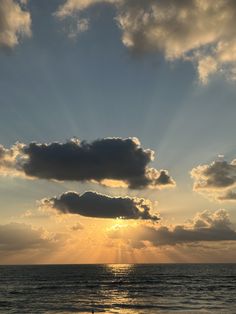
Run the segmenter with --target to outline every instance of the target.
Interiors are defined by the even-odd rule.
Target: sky
[[[0,171],[0,264],[80,263],[153,263],[236,262],[236,150],[235,145],[236,87],[236,6],[234,0],[147,0],[2,0],[0,4]]]

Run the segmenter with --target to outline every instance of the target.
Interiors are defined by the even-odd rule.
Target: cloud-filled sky
[[[236,150],[235,145],[236,85],[236,6],[234,0],[147,0],[2,0],[0,4],[0,189],[1,193],[0,263],[87,263],[122,262],[236,262]]]

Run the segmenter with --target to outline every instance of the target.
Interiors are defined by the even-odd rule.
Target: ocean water
[[[45,313],[49,314],[62,313],[92,313],[92,309],[97,313],[147,314],[162,313],[236,313],[236,264],[180,264],[164,265],[155,264],[151,265],[56,265],[34,266],[0,266],[0,314],[14,313],[18,314],[29,313]]]

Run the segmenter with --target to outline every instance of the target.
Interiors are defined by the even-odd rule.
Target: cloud
[[[150,212],[152,208],[151,202],[142,198],[118,197],[112,197],[94,192],[89,191],[83,194],[79,194],[75,192],[68,192],[63,194],[58,197],[54,197],[50,199],[46,199],[42,200],[43,205],[51,207],[57,209],[59,212],[64,213],[76,214],[89,217],[100,218],[113,218],[136,219],[151,220],[156,221],[160,219],[155,215],[151,215]]]
[[[3,147],[4,146],[0,145],[0,175],[5,176],[7,175],[18,176],[22,175],[21,171],[22,170],[18,169],[17,162],[18,159],[21,155],[22,144],[17,143],[8,149]]]
[[[82,224],[81,223],[77,223],[73,225],[72,225],[70,229],[73,231],[83,230],[84,228]]]
[[[200,165],[192,169],[191,175],[194,180],[194,190],[205,195],[210,197],[212,196],[217,199],[222,200],[231,198],[232,200],[234,195],[228,190],[234,188],[236,185],[236,159],[229,162],[223,160],[219,160],[207,165]]]
[[[55,234],[51,234],[47,232],[42,228],[38,229],[26,224],[20,223],[8,223],[10,224],[0,225],[0,250],[1,254],[11,253],[23,251],[29,251],[34,250],[32,251],[45,250],[50,250],[56,247],[58,242],[58,238]]]
[[[209,76],[216,73],[222,73],[229,78],[235,79],[236,57],[236,5],[234,0],[148,0],[66,0],[58,9],[55,14],[58,18],[62,19],[70,17],[79,18],[92,6],[96,4],[111,4],[115,6],[116,10],[116,15],[115,19],[122,32],[122,41],[125,46],[131,50],[146,53],[154,52],[163,54],[167,60],[175,60],[180,59],[193,62],[198,72],[199,78],[202,83],[207,83]]]
[[[86,10],[88,8],[93,5],[104,3],[115,3],[118,1],[116,0],[74,0],[70,0],[68,1],[67,1],[63,4],[59,6],[58,10],[55,12],[55,16],[56,16],[61,19],[63,19],[67,17],[75,14],[80,11]]]
[[[224,194],[219,196],[218,199],[222,201],[236,201],[236,192],[231,190],[228,191]]]
[[[18,44],[20,39],[26,37],[31,37],[31,20],[30,13],[23,8],[24,5],[22,5],[16,1],[12,0],[1,0],[0,3],[0,48],[14,48]]]
[[[207,57],[202,56],[198,61],[197,69],[198,71],[199,77],[202,83],[206,84],[208,81],[208,77],[212,74],[216,73],[218,68],[218,64],[216,59],[214,57],[210,56],[205,56]]]
[[[4,167],[0,168],[1,173],[7,174],[7,170],[14,167],[19,172],[21,171],[25,176],[43,179],[49,179],[61,181],[67,180],[74,181],[90,181],[99,183],[110,186],[126,186],[133,189],[174,187],[175,183],[166,170],[159,171],[153,168],[147,166],[154,158],[154,152],[149,149],[143,149],[140,144],[137,138],[129,138],[125,139],[119,138],[105,138],[99,139],[90,143],[83,141],[81,142],[77,139],[73,139],[65,143],[60,143],[56,142],[48,144],[43,144],[31,143],[28,145],[18,144],[7,150],[2,147],[2,158],[0,154],[0,167],[2,162]],[[6,162],[11,156],[11,163],[8,168]]]
[[[73,39],[75,38],[80,34],[87,31],[90,27],[90,18],[88,17],[81,17],[80,14],[84,10],[85,10],[89,7],[97,4],[106,3],[112,3],[110,4],[117,2],[114,0],[105,0],[107,1],[99,0],[70,0],[72,1],[68,1],[63,4],[59,6],[58,10],[53,15],[61,21],[63,21],[69,16],[70,16],[69,23],[67,18],[67,24],[65,24],[65,27],[68,34],[68,37]]]
[[[182,225],[170,226],[162,226],[158,227],[146,225],[126,226],[117,226],[114,228],[109,230],[108,236],[113,239],[122,239],[130,241],[135,241],[137,247],[137,241],[143,243],[147,242],[153,246],[159,247],[160,246],[169,246],[187,244],[193,245],[197,243],[206,242],[236,241],[236,231],[233,230],[227,211],[223,209],[221,209],[212,213],[212,212],[206,210],[195,215],[194,219]]]

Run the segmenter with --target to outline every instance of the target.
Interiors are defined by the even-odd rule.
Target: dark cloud
[[[158,185],[169,185],[173,184],[173,181],[168,174],[167,171],[163,170],[161,170],[160,173],[159,177],[156,179],[155,184]]]
[[[236,201],[236,192],[234,191],[228,190],[230,191],[228,191],[224,194],[218,197],[219,200],[224,201],[228,201],[226,200],[231,201]]]
[[[231,192],[225,192],[227,189],[232,188],[236,185],[236,160],[234,160],[230,163],[226,161],[219,160],[207,165],[201,165],[197,167],[192,169],[191,175],[194,180],[194,190],[205,194],[210,196],[210,197],[214,196],[216,199],[223,200],[230,196],[233,196]]]
[[[2,160],[4,158],[5,154],[5,150],[3,146],[1,144],[0,146],[0,160]]]
[[[50,250],[56,247],[57,243],[57,239],[55,235],[50,235],[42,229],[33,228],[29,225],[21,223],[10,223],[5,225],[0,225],[0,252],[12,252],[28,250]]]
[[[232,228],[227,212],[222,209],[213,213],[206,211],[197,214],[191,222],[184,225],[177,225],[172,228],[168,226],[161,226],[157,228],[153,226],[143,225],[131,227],[119,227],[110,231],[109,236],[114,239],[122,239],[135,241],[136,244],[138,241],[142,242],[148,241],[154,246],[175,245],[180,244],[204,242],[232,241],[236,241],[236,232]]]
[[[120,197],[112,197],[105,195],[99,194],[95,192],[86,192],[81,195],[75,192],[67,192],[58,197],[55,197],[50,199],[46,199],[42,201],[44,205],[52,207],[63,213],[76,214],[89,217],[104,218],[117,218],[121,217],[125,219],[137,219],[150,220],[157,221],[159,218],[155,215],[150,215],[151,205],[150,201],[143,199],[138,198]]]
[[[163,187],[176,184],[165,170],[158,171],[153,168],[149,168],[148,165],[154,158],[154,152],[149,149],[143,149],[136,138],[129,138],[125,139],[117,138],[100,139],[90,143],[84,141],[72,140],[64,144],[60,143],[40,144],[32,143],[22,149],[22,153],[25,155],[18,163],[18,169],[20,166],[26,175],[46,179],[84,181],[90,180],[102,183],[105,180],[118,180],[125,183],[132,189],[139,189],[149,187]]]
[[[229,186],[233,185],[236,181],[236,164],[229,164],[228,162],[224,161],[216,161],[203,171],[203,176],[207,177],[206,183],[206,187],[221,188],[229,187]]]

